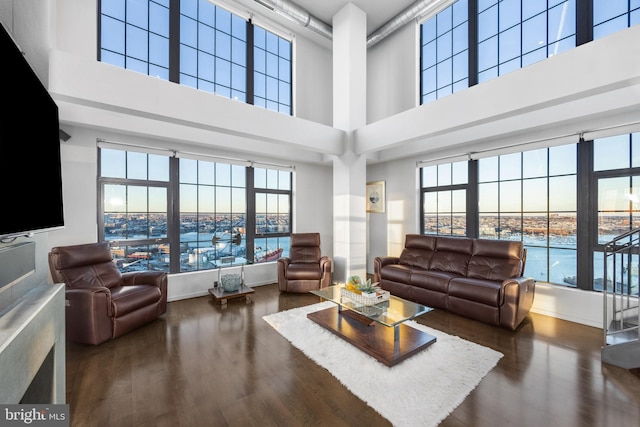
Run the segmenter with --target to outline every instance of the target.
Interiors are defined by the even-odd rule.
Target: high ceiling
[[[367,34],[370,34],[401,12],[407,7],[417,0],[354,0],[350,1],[346,0],[295,0],[294,3],[306,10],[313,16],[331,25],[333,16],[347,4],[351,3],[367,14]]]
[[[370,35],[410,6],[419,1],[416,0],[321,0],[283,0],[284,5],[290,4],[303,10],[317,20],[331,26],[334,15],[345,6],[350,3],[363,11],[367,18],[367,35]],[[260,4],[259,0],[221,0],[225,2],[241,6],[278,23],[296,32],[304,35],[327,47],[331,47],[331,41],[309,29],[297,24],[277,13]],[[267,0],[266,3],[280,3],[275,1],[271,2]],[[435,3],[443,0],[434,0]]]

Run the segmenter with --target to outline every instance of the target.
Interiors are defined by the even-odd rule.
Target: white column
[[[347,3],[333,18],[333,126],[346,131],[346,152],[335,158],[333,162],[334,226],[334,270],[333,277],[334,281],[343,282],[352,275],[366,276],[366,204],[365,200],[366,180],[366,157],[353,153],[353,131],[366,124],[366,14],[351,3]]]

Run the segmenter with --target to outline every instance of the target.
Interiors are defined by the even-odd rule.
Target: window
[[[467,161],[425,167],[421,168],[422,196],[422,207],[423,211],[422,220],[422,226],[423,234],[467,236],[467,212],[466,207],[468,178]]]
[[[478,0],[478,82],[482,82],[557,54],[576,46],[576,23],[575,0],[560,1],[556,0],[541,1],[509,0]]]
[[[203,270],[250,263],[270,262],[288,254],[291,230],[292,174],[290,170],[263,168],[169,155],[153,154],[101,147],[99,151],[100,166],[99,177],[99,240],[111,242],[113,255],[121,271],[142,270],[159,270],[174,273]]]
[[[522,241],[527,249],[526,275],[536,280],[575,286],[577,265],[577,144],[567,145],[492,157],[479,160],[478,168],[479,238],[485,238]]]
[[[593,244],[593,280],[595,289],[602,290],[604,282],[604,264],[603,247],[615,237],[640,227],[640,133],[620,135],[593,140],[594,162],[594,178],[597,190],[597,203],[594,207],[595,242]],[[628,267],[631,275],[638,276],[638,259],[635,254],[632,261]],[[639,290],[635,289],[633,294],[637,295]]]
[[[272,110],[292,115],[291,93],[291,43],[264,29],[254,26],[254,104]]]
[[[246,102],[247,24],[245,20],[207,1],[183,0],[181,4],[180,23],[180,83],[186,85],[230,98]]]
[[[635,25],[640,24],[640,2],[636,0],[593,0],[593,38],[598,39],[613,33]]]
[[[111,242],[113,254],[118,266],[122,271],[141,270],[168,270],[170,253],[169,249],[170,243],[168,237],[169,215],[169,157],[136,152],[107,149],[100,149],[100,169],[101,209],[100,232],[101,240]]]
[[[468,9],[467,0],[459,0],[421,25],[421,104],[452,94],[469,86],[468,45]]]
[[[291,225],[291,208],[292,204],[291,181],[291,171],[273,170],[261,168],[255,168],[254,173],[255,199],[255,212],[255,262],[269,261],[284,256],[289,256]]]
[[[102,0],[100,4],[100,61],[108,63],[145,74],[169,80],[169,0],[130,0],[110,1]]]
[[[293,115],[292,90],[292,42],[245,19],[207,0],[181,0],[177,2],[166,0],[102,0],[100,4],[100,23],[99,60],[111,64],[168,80],[215,94],[289,115]],[[179,4],[179,10],[170,8],[170,4]],[[254,64],[250,70],[248,64]]]
[[[216,163],[208,161],[180,158],[180,204],[180,272],[216,268],[224,265],[247,264],[246,240],[246,174],[245,167],[226,163]]]

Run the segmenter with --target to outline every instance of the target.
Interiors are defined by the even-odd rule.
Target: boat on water
[[[265,262],[274,261],[280,258],[281,257],[283,252],[283,248],[278,248],[274,250],[269,250],[267,247],[267,250],[260,254],[256,254],[256,262]]]

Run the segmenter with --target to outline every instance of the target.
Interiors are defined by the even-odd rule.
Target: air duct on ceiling
[[[332,27],[309,14],[306,10],[291,2],[282,0],[254,0],[259,4],[303,26],[308,28],[325,37],[332,41]]]
[[[377,30],[367,37],[367,47],[371,47],[385,38],[409,22],[417,18],[425,18],[431,16],[447,7],[457,0],[419,0],[409,6]],[[332,27],[310,14],[306,10],[292,2],[284,0],[253,0],[257,3],[297,23],[314,31],[332,41]]]
[[[368,36],[367,41],[367,48],[371,47],[385,38],[409,22],[417,18],[424,18],[434,15],[458,0],[420,0],[410,5],[397,15],[385,24]]]

